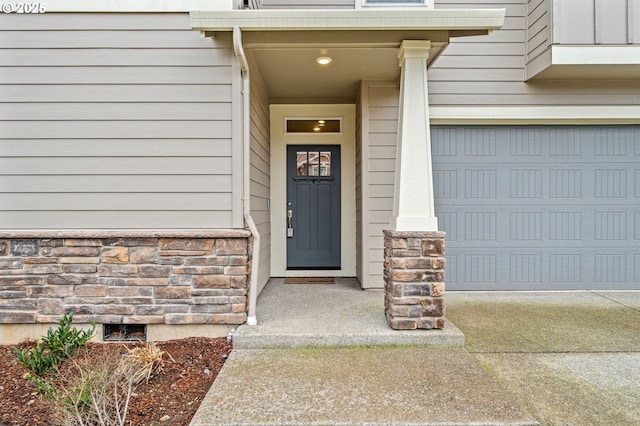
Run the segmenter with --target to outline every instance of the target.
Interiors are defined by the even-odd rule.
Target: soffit
[[[547,54],[547,63],[536,73],[529,79],[585,80],[640,80],[640,45],[552,45]]]
[[[272,102],[281,103],[312,102],[317,99],[330,103],[353,103],[357,95],[360,82],[364,80],[388,80],[395,81],[399,79],[400,71],[397,53],[402,40],[431,40],[431,48],[428,62],[429,66],[448,45],[449,34],[445,31],[423,32],[416,31],[374,32],[370,31],[348,32],[341,31],[323,32],[317,31],[293,32],[263,33],[251,32],[243,33],[243,43],[246,51],[253,60],[252,72],[258,72],[265,82]],[[321,66],[316,63],[316,57],[327,56],[333,59],[329,65]]]
[[[252,61],[251,73],[260,73],[272,103],[311,103],[315,101],[330,103],[355,102],[361,80],[398,80],[400,73],[397,50],[403,40],[429,40],[433,43],[428,61],[429,66],[446,48],[450,37],[484,35],[504,24],[504,10],[483,9],[479,10],[317,10],[310,11],[276,10],[191,11],[192,28],[200,30],[207,36],[214,36],[218,33],[232,31],[235,26],[242,30],[243,47]],[[330,56],[333,62],[326,66],[320,66],[314,60],[320,56]]]

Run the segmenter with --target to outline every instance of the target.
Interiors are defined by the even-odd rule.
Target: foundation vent
[[[133,325],[129,324],[103,324],[103,341],[107,342],[110,341],[147,341],[146,325],[142,324],[137,324]]]

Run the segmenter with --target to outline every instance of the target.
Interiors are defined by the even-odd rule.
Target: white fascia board
[[[512,106],[490,107],[430,107],[431,125],[455,125],[492,124],[499,125],[553,124],[557,125],[564,124],[640,124],[640,106],[624,106]]]
[[[233,0],[45,0],[46,12],[157,12],[187,12],[191,10],[211,9],[220,10],[231,10],[233,7]]]
[[[504,23],[505,9],[454,9],[420,10],[386,9],[324,10],[229,10],[225,11],[195,10],[190,13],[192,28],[204,31],[229,31],[236,26],[246,31],[254,31],[319,30],[482,30],[491,30],[500,28]]]
[[[640,46],[636,45],[626,45],[606,46],[602,45],[592,46],[580,46],[552,45],[552,65],[640,65]]]

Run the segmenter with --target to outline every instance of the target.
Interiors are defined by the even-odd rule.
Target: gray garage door
[[[640,126],[602,127],[542,127],[521,126],[517,127],[433,127],[432,141],[436,210],[441,230],[447,231],[447,289],[520,290],[551,289],[640,289]]]

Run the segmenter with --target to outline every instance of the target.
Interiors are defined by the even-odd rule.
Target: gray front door
[[[287,269],[341,269],[341,263],[340,182],[340,145],[289,145],[287,149]]]

